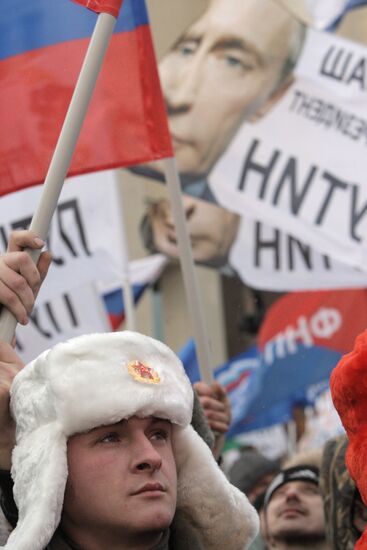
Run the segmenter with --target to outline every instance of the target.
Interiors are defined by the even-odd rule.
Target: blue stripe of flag
[[[367,0],[349,0],[346,6],[346,7],[345,11],[359,7],[360,7],[367,4]]]
[[[90,37],[94,28],[97,15],[84,7],[67,0],[1,0],[0,31],[0,59],[3,59],[37,49],[68,41]],[[144,0],[124,0],[120,14],[115,28],[115,32],[131,31],[140,26],[148,24],[148,16]]]
[[[340,13],[329,25],[326,30],[331,31],[335,31],[338,26],[341,22],[343,18],[347,13],[347,12],[356,8],[361,7],[367,5],[367,0],[347,0],[345,3],[344,7]]]

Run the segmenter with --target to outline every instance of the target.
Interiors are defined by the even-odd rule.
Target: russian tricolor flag
[[[43,181],[50,162],[96,21],[97,15],[84,7],[117,15],[121,0],[76,0],[76,4],[69,0],[3,0],[0,28],[0,196]],[[69,176],[104,169],[132,165],[173,155],[148,21],[144,0],[124,0],[115,29],[70,168]]]

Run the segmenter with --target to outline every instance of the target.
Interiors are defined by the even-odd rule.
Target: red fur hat
[[[348,469],[358,488],[364,502],[367,506],[367,329],[356,338],[353,351],[343,356],[333,371],[331,376],[330,383],[332,398],[348,436],[349,444],[346,456],[346,462]],[[367,549],[367,528],[356,545],[355,549],[363,550]]]

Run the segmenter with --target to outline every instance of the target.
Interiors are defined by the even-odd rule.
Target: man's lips
[[[152,483],[148,483],[143,486],[133,493],[133,495],[137,495],[147,493],[154,493],[159,492],[163,493],[167,491],[166,490],[160,483],[156,482]]]
[[[305,515],[303,509],[295,507],[287,507],[289,508],[285,508],[280,511],[279,516],[288,517],[293,517]]]
[[[187,145],[193,145],[193,141],[192,140],[183,138],[171,133],[171,136],[174,146]]]

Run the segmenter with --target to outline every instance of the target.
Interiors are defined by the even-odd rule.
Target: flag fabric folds
[[[325,390],[328,386],[330,373],[342,355],[351,349],[356,336],[364,329],[367,315],[367,293],[365,289],[291,293],[278,299],[268,311],[259,333],[258,340],[261,366],[250,379],[247,392],[249,397],[244,412],[249,423],[267,411],[283,406],[287,407],[290,415],[294,404],[307,404],[310,400],[309,391],[312,387],[312,394],[318,389]]]
[[[134,304],[137,304],[147,288],[152,288],[162,273],[168,263],[168,259],[164,256],[160,254],[156,254],[129,262],[129,272]],[[111,329],[116,330],[125,319],[125,312],[124,293],[122,289],[115,286],[104,290],[103,295],[104,304],[109,318]]]
[[[89,9],[98,13],[108,13],[112,15],[117,18],[118,17],[122,2],[122,0],[71,0],[86,7]]]
[[[65,117],[95,23],[98,15],[86,9],[92,3],[82,0],[83,6],[64,0],[3,0],[2,7],[7,16],[0,20],[0,195],[43,182]],[[172,148],[144,0],[124,0],[115,29],[70,168],[69,176],[110,168],[123,167],[172,156]],[[117,0],[100,0],[97,4],[118,8]]]
[[[224,365],[214,370],[215,379],[226,388],[232,407],[232,421],[227,437],[234,437],[250,431],[267,428],[291,420],[294,406],[303,406],[312,405],[319,394],[325,392],[329,386],[329,376],[342,354],[353,348],[355,337],[364,330],[367,313],[367,293],[365,289],[290,293],[277,300],[268,310],[258,336],[258,346],[251,348],[231,359]],[[191,340],[179,353],[187,374],[193,383],[200,379],[194,345]]]

